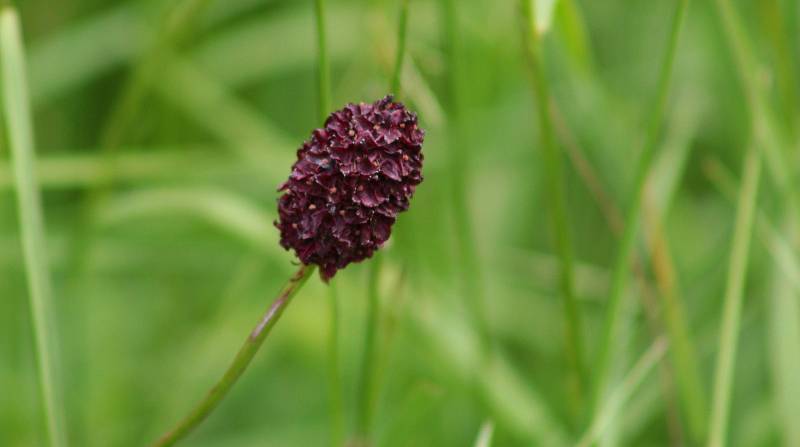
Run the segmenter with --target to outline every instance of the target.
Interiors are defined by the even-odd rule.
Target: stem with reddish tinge
[[[219,382],[211,389],[203,400],[174,428],[161,437],[152,447],[158,447],[171,446],[186,436],[204,420],[218,405],[231,389],[246,369],[270,332],[281,316],[293,297],[301,288],[314,271],[316,267],[303,265],[290,279],[281,291],[276,299],[249,335],[240,349],[235,358]]]

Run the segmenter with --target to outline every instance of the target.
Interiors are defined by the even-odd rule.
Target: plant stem
[[[744,167],[743,181],[738,201],[737,212],[727,279],[720,335],[720,350],[717,361],[714,385],[710,432],[708,443],[709,447],[720,447],[725,445],[728,417],[730,410],[730,401],[739,331],[743,292],[752,230],[761,164],[760,153],[753,144],[747,154]]]
[[[574,273],[571,242],[564,189],[563,167],[562,155],[556,145],[550,107],[551,98],[547,78],[543,68],[543,58],[540,39],[535,27],[535,14],[530,0],[522,0],[524,38],[531,75],[532,84],[538,110],[540,142],[544,152],[547,187],[550,197],[549,203],[550,207],[551,229],[560,261],[560,285],[564,308],[567,354],[572,370],[577,408],[579,408],[584,386],[582,326],[579,307],[574,292]]]
[[[400,12],[398,22],[396,49],[395,63],[390,86],[390,90],[395,96],[399,97],[401,93],[401,76],[406,44],[407,19],[408,15],[408,6],[409,0],[400,0]]]
[[[331,99],[330,88],[330,70],[327,43],[325,13],[325,0],[315,0],[315,14],[317,31],[318,67],[317,79],[318,83],[318,115],[319,125],[322,125],[330,110]]]
[[[45,228],[35,161],[35,146],[26,75],[26,66],[18,13],[10,6],[0,6],[0,64],[2,68],[2,100],[14,170],[20,229],[22,240],[24,260],[29,292],[29,303],[35,339],[39,383],[50,446],[67,446],[66,424],[61,401],[61,391],[58,385],[53,340],[50,330],[53,326],[52,313],[53,298],[51,281],[48,270],[48,258],[45,239]]]
[[[328,375],[329,397],[329,405],[331,429],[331,445],[335,447],[341,444],[344,433],[344,415],[341,383],[339,337],[339,301],[337,287],[332,281],[328,286],[330,314],[328,341]]]
[[[663,358],[669,346],[668,341],[662,337],[658,337],[630,370],[620,384],[610,395],[601,412],[596,413],[588,431],[577,444],[580,447],[586,447],[596,440],[602,437],[603,433],[614,418],[618,416],[622,409],[652,370]]]
[[[235,384],[249,365],[273,327],[277,322],[294,296],[302,287],[316,268],[313,266],[302,265],[282,289],[275,300],[249,335],[239,350],[236,356],[222,377],[208,393],[204,399],[194,407],[188,415],[171,430],[161,437],[153,446],[160,447],[173,445],[187,435],[195,428],[214,410]]]
[[[379,313],[379,285],[382,257],[377,253],[373,258],[370,267],[368,283],[368,300],[367,305],[365,335],[358,392],[359,397],[356,418],[356,433],[362,442],[368,443],[375,403],[375,389],[376,355],[375,351]]]
[[[443,33],[446,61],[446,81],[449,91],[447,130],[449,135],[448,149],[449,167],[448,172],[451,182],[450,190],[452,206],[454,233],[461,270],[462,287],[470,317],[481,340],[483,349],[488,351],[490,338],[489,327],[485,311],[483,281],[483,273],[479,262],[470,213],[466,195],[470,155],[471,150],[462,133],[461,101],[460,52],[458,47],[459,37],[459,25],[455,0],[441,0]]]
[[[648,243],[650,247],[651,261],[663,307],[663,319],[671,345],[670,352],[673,362],[679,391],[692,439],[697,442],[703,438],[706,425],[706,400],[697,362],[697,356],[691,338],[684,307],[681,300],[675,267],[661,220],[656,216],[651,216],[648,223],[651,233]]]
[[[329,302],[328,367],[328,376],[331,446],[338,446],[342,441],[344,433],[344,416],[340,370],[339,329],[339,307],[337,290],[334,283],[329,283]],[[315,17],[316,23],[318,60],[317,65],[318,97],[318,125],[322,126],[331,108],[330,89],[330,71],[327,44],[325,12],[325,0],[315,0]]]
[[[641,217],[640,213],[645,183],[659,137],[662,119],[667,101],[675,56],[681,30],[686,14],[688,0],[680,0],[673,16],[668,45],[660,71],[656,97],[653,103],[643,147],[639,155],[640,159],[636,169],[632,201],[626,215],[623,235],[615,261],[612,276],[612,283],[609,298],[604,330],[602,335],[599,360],[597,364],[594,394],[594,403],[595,411],[599,410],[607,387],[615,353],[613,347],[620,330],[620,317],[624,307],[622,304],[627,285],[629,269],[635,246],[636,238]]]
[[[747,112],[756,145],[764,151],[764,157],[772,179],[780,191],[786,198],[786,211],[796,217],[800,215],[800,195],[795,184],[795,177],[790,167],[794,165],[788,148],[777,131],[772,109],[769,106],[760,78],[764,73],[754,55],[749,38],[738,14],[729,0],[716,0],[716,8],[725,32],[726,41],[734,59],[747,104]]]

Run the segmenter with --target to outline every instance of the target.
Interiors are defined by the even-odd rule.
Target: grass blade
[[[800,294],[800,263],[788,240],[777,230],[761,210],[756,210],[756,224],[761,242],[766,246],[776,268],[771,278],[772,288],[770,307],[768,339],[771,358],[772,378],[775,390],[774,404],[779,415],[785,443],[790,446],[800,443],[800,427],[795,422],[795,417],[800,411],[800,395],[800,380],[796,373],[800,368],[797,354],[800,350],[800,310],[798,298]],[[724,196],[732,201],[736,191],[736,180],[717,160],[707,162],[705,168],[707,175]]]
[[[724,29],[727,42],[734,59],[747,104],[747,113],[756,144],[764,151],[764,158],[773,180],[780,191],[787,199],[787,210],[796,217],[800,214],[800,196],[789,167],[794,165],[789,156],[789,151],[779,133],[773,111],[770,107],[761,80],[766,74],[759,65],[754,55],[749,37],[735,8],[729,0],[716,0],[716,8]]]
[[[182,215],[199,219],[239,239],[262,253],[281,254],[282,252],[277,242],[277,235],[270,230],[273,226],[274,214],[266,212],[255,203],[233,193],[216,188],[197,187],[165,186],[161,187],[138,188],[113,196],[107,205],[98,213],[97,220],[98,227],[111,226],[134,219],[161,218],[165,215]]]
[[[572,383],[575,407],[579,408],[584,388],[583,349],[582,326],[579,309],[574,292],[574,274],[571,239],[569,228],[564,190],[563,165],[562,156],[555,142],[553,124],[551,120],[549,87],[544,71],[541,44],[537,28],[536,15],[530,1],[523,0],[522,3],[525,46],[531,71],[532,87],[535,93],[538,110],[540,137],[546,163],[546,174],[550,209],[551,229],[561,265],[560,278],[560,286],[564,307],[567,352],[572,371]]]
[[[800,302],[798,298],[798,289],[791,286],[790,281],[783,272],[777,270],[773,274],[773,284],[770,303],[768,342],[771,356],[771,365],[776,407],[785,445],[800,445],[800,426],[797,422],[797,416],[800,412],[800,357]],[[790,265],[781,270],[791,269]]]
[[[680,286],[681,282],[673,258],[671,245],[666,235],[665,222],[678,185],[684,173],[691,146],[689,134],[695,132],[696,113],[684,113],[680,115],[678,129],[678,142],[672,142],[662,151],[654,169],[654,174],[648,182],[644,206],[645,230],[652,268],[656,281],[662,308],[662,319],[671,347],[670,351],[671,363],[674,370],[677,388],[691,438],[695,442],[701,442],[705,437],[707,410],[705,393],[698,363],[697,350],[691,336],[688,319]]]
[[[401,77],[403,64],[405,53],[408,10],[408,6],[409,0],[400,0],[400,12],[398,22],[395,62],[390,85],[390,92],[399,97],[401,93]]]
[[[491,447],[494,430],[494,425],[489,419],[482,424],[474,445],[474,447]]]
[[[274,125],[263,118],[257,110],[234,95],[226,85],[209,76],[190,63],[173,56],[169,66],[162,71],[162,80],[153,87],[161,97],[197,123],[205,128],[217,138],[237,151],[242,159],[260,164],[271,169],[279,180],[285,176],[285,166],[290,166],[295,154],[290,150],[296,147],[292,139]]]
[[[595,382],[595,407],[600,402],[607,388],[614,356],[614,340],[618,336],[621,324],[620,320],[624,307],[622,302],[627,286],[630,262],[634,251],[636,238],[641,216],[640,212],[645,183],[659,136],[662,118],[667,101],[675,56],[682,27],[686,14],[688,0],[680,0],[676,7],[669,36],[669,43],[661,66],[656,96],[650,114],[645,141],[636,170],[632,201],[626,214],[624,231],[613,269],[611,290],[607,307],[607,312]]]
[[[376,253],[370,265],[367,293],[368,298],[363,351],[361,362],[361,374],[359,379],[358,398],[358,403],[356,415],[356,434],[361,442],[369,443],[369,439],[376,400],[376,351],[377,327],[379,320],[379,283],[382,258],[382,254]]]
[[[2,68],[2,91],[3,111],[13,161],[20,229],[29,294],[30,309],[34,331],[40,391],[46,420],[49,444],[58,447],[67,445],[66,425],[61,400],[61,393],[56,375],[56,361],[54,353],[54,336],[50,332],[53,327],[52,312],[53,296],[48,264],[44,220],[35,165],[35,147],[26,75],[26,67],[19,18],[12,6],[0,6],[0,64]]]
[[[754,145],[749,150],[745,161],[743,182],[738,200],[737,213],[725,293],[722,325],[720,335],[720,350],[717,361],[708,445],[712,447],[720,447],[726,444],[726,437],[737,346],[744,284],[752,228],[755,212],[755,208],[761,164],[760,154]]]
[[[581,6],[574,0],[560,0],[556,6],[556,20],[558,23],[558,31],[562,36],[571,60],[584,76],[593,76],[595,72],[595,64],[589,37]]]
[[[462,133],[461,67],[462,63],[461,58],[458,9],[455,0],[441,0],[442,27],[446,69],[447,73],[445,82],[448,87],[447,121],[449,170],[451,189],[453,221],[463,291],[472,322],[480,335],[484,346],[489,347],[490,333],[485,310],[485,294],[482,269],[480,264],[474,235],[473,224],[466,195],[469,174],[470,158],[469,144]]]
[[[315,0],[315,12],[317,43],[318,59],[317,66],[318,96],[318,115],[319,125],[321,126],[330,111],[331,104],[330,81],[330,66],[327,47],[326,25],[325,14],[325,0]]]
[[[131,127],[139,113],[149,90],[174,48],[178,46],[209,4],[211,0],[185,0],[174,5],[164,18],[155,41],[155,45],[141,59],[123,89],[119,99],[109,115],[109,119],[100,138],[102,148],[106,150],[115,150],[123,141],[126,133]]]
[[[588,446],[593,442],[601,438],[605,430],[613,419],[617,417],[622,408],[652,370],[663,358],[668,347],[668,342],[663,338],[657,338],[633,367],[615,391],[609,394],[609,398],[603,405],[601,411],[596,413],[588,431],[582,438],[577,446]]]

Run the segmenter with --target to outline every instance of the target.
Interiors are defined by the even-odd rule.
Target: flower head
[[[324,128],[316,129],[299,150],[289,178],[278,190],[284,192],[278,202],[279,220],[275,223],[281,234],[280,244],[286,249],[293,249],[304,264],[319,265],[322,277],[326,281],[351,262],[359,262],[370,257],[389,237],[397,215],[407,209],[416,187],[422,180],[421,170],[423,158],[421,151],[424,133],[418,126],[416,115],[389,96],[370,104],[349,104],[328,116]]]

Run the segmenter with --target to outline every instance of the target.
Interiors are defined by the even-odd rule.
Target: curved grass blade
[[[708,447],[720,447],[725,446],[731,402],[731,392],[733,380],[744,285],[751,234],[751,228],[754,220],[755,208],[761,164],[760,153],[753,144],[749,150],[745,161],[743,182],[738,200],[737,213],[727,280],[719,343],[720,351],[718,356],[715,376],[712,408],[708,443]]]
[[[474,447],[491,447],[494,430],[494,425],[489,419],[482,424],[474,445]]]
[[[380,293],[379,288],[382,259],[382,254],[376,252],[371,262],[367,290],[367,311],[365,319],[366,325],[364,332],[364,341],[358,392],[358,402],[356,410],[356,434],[361,442],[369,444],[377,394],[376,384],[377,380],[376,367],[377,351],[376,353],[380,308]]]

